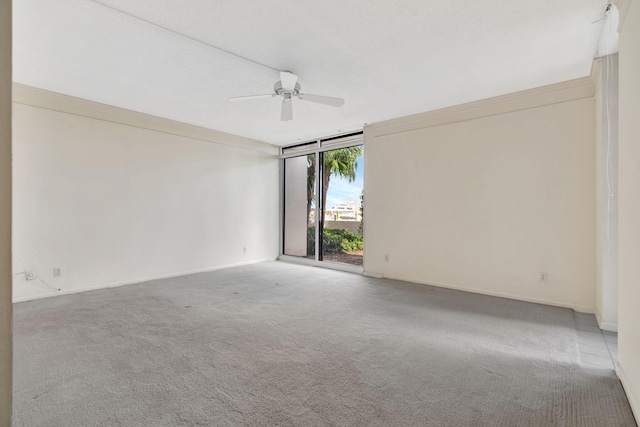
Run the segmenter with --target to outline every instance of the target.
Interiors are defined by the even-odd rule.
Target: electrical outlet
[[[389,255],[387,254],[385,254],[384,257],[385,262],[388,262],[389,260]]]
[[[246,253],[247,251],[246,247],[243,247],[243,253]]]
[[[37,278],[37,274],[34,268],[29,268],[25,270],[26,281],[27,280],[36,280]]]
[[[54,268],[53,271],[53,277],[61,277],[62,273],[61,272],[61,268]]]
[[[540,272],[539,282],[545,282],[545,284],[548,280],[548,273],[546,272]]]

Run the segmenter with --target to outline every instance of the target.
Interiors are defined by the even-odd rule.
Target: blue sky
[[[350,183],[346,179],[333,175],[331,177],[327,197],[327,209],[345,202],[351,199],[359,206],[360,202],[360,196],[363,186],[363,173],[364,165],[363,156],[360,156],[357,160],[356,180]]]

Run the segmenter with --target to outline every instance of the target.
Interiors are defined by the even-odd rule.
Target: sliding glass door
[[[322,191],[322,233],[321,260],[326,261],[361,266],[363,258],[362,209],[363,195],[363,145],[322,152],[323,166],[321,187]]]
[[[364,152],[360,137],[355,139],[360,145],[351,145],[342,141],[328,143],[321,141],[296,147],[292,151],[283,150],[283,175],[284,179],[283,210],[283,241],[282,254],[319,261],[355,266],[362,266],[364,248],[362,222],[363,216],[363,160]]]

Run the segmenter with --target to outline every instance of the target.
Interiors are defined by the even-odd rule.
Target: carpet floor
[[[532,426],[636,426],[619,380],[581,370],[576,329],[572,310],[278,262],[266,263],[14,304],[14,426]]]

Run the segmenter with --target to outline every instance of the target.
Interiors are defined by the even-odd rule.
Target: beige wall
[[[11,324],[12,320],[11,299],[11,23],[11,0],[0,0],[0,427],[9,427],[11,423],[12,367],[12,343]]]
[[[365,274],[395,278],[571,307],[593,313],[595,294],[595,108],[592,89],[580,89],[582,94],[564,102],[553,93],[567,94],[568,86],[541,90],[535,97],[517,96],[487,101],[479,107],[458,107],[459,113],[446,113],[463,119],[451,121],[442,120],[443,113],[406,119],[406,124],[369,126],[365,129],[366,159],[365,170],[375,172],[366,175]],[[540,272],[548,272],[548,282],[540,283]],[[519,105],[519,111],[496,113],[501,109],[514,109]],[[534,102],[547,104],[533,108],[526,107]]]
[[[14,247],[13,268],[15,274],[33,266],[41,279],[49,285],[70,292],[139,281],[276,258],[278,250],[278,161],[275,148],[264,143],[274,154],[199,140],[22,104],[14,102]],[[59,293],[38,280],[26,281],[24,274],[14,276],[14,300],[20,300]],[[53,268],[62,268],[62,277],[53,277]]]
[[[619,354],[618,371],[637,419],[640,419],[640,311],[638,307],[640,300],[640,42],[640,3],[627,0],[623,4],[623,12],[627,6],[628,11],[624,20],[620,39],[619,70],[620,97],[619,102],[619,271]]]

